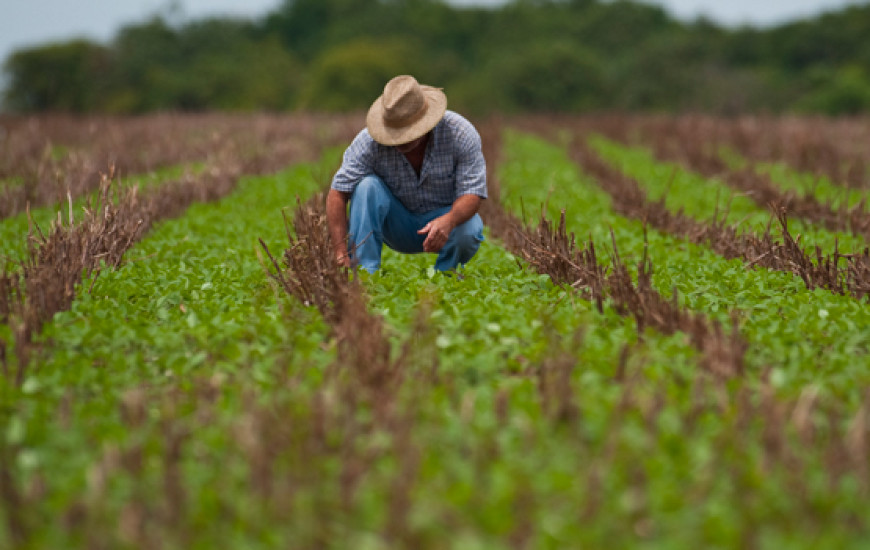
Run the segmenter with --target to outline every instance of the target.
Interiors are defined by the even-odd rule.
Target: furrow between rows
[[[75,298],[82,277],[98,276],[103,269],[119,267],[127,250],[159,220],[178,216],[194,203],[214,201],[231,193],[242,173],[253,168],[272,170],[298,160],[300,150],[290,144],[276,143],[274,150],[252,160],[233,155],[222,155],[196,175],[141,193],[137,187],[113,190],[110,181],[104,177],[99,200],[76,221],[72,212],[66,224],[61,218],[46,234],[41,233],[28,241],[28,255],[20,269],[4,270],[0,277],[0,322],[8,327],[7,333],[0,336],[0,355],[5,373],[19,382],[23,381],[34,335],[40,331],[43,324],[58,312],[67,309]],[[293,141],[303,140],[305,136],[294,136]]]
[[[865,380],[870,338],[866,308],[858,300],[819,289],[811,292],[802,280],[788,273],[763,268],[749,269],[743,261],[725,259],[708,248],[646,226],[643,221],[627,218],[616,211],[611,198],[592,178],[578,173],[577,168],[562,149],[528,137],[510,134],[500,175],[502,197],[509,209],[520,213],[522,204],[545,204],[545,211],[554,219],[565,209],[567,231],[583,235],[596,244],[596,255],[616,253],[600,248],[612,241],[624,263],[638,262],[647,257],[656,268],[651,275],[651,286],[664,296],[671,296],[676,288],[681,303],[694,312],[702,311],[727,326],[735,316],[739,319],[740,332],[750,346],[745,356],[747,370],[756,374],[772,368],[777,384],[798,387],[822,377],[830,390],[852,396]]]
[[[9,530],[0,529],[0,540],[24,541],[36,547],[89,547],[97,540],[115,545],[136,544],[149,548],[162,544],[158,530],[186,526],[175,541],[181,546],[200,516],[221,505],[241,519],[247,509],[234,499],[250,482],[265,487],[256,466],[260,447],[248,446],[250,432],[272,428],[270,407],[262,399],[290,382],[306,387],[318,381],[320,368],[335,356],[324,342],[327,332],[319,317],[275,295],[256,256],[256,237],[278,243],[282,235],[278,205],[291,203],[295,194],[308,195],[317,184],[318,175],[332,167],[336,157],[328,155],[329,166],[300,166],[276,176],[242,179],[232,194],[215,203],[191,205],[180,217],[158,224],[128,252],[136,258],[85,282],[91,291],[79,293],[69,310],[55,315],[35,338],[28,367],[20,384],[7,377],[0,378],[4,406],[0,412],[6,435],[0,442],[4,478],[10,481],[1,505]],[[233,531],[217,527],[208,534],[208,545],[220,545]],[[226,472],[224,458],[241,452],[243,471]],[[19,514],[10,505],[11,494],[27,511]]]
[[[708,221],[700,221],[685,215],[682,211],[674,212],[666,206],[664,198],[651,201],[638,181],[625,175],[605,162],[581,138],[572,143],[574,160],[610,195],[615,210],[624,216],[639,220],[658,230],[681,237],[690,242],[708,247],[726,259],[739,258],[750,267],[757,266],[792,273],[800,278],[809,289],[822,288],[838,294],[863,298],[870,293],[870,253],[866,250],[859,254],[845,254],[836,250],[826,253],[818,245],[811,253],[789,232],[786,207],[779,210],[776,217],[780,241],[772,234],[770,224],[764,233],[757,234],[736,224],[726,224],[724,214],[721,218],[716,214]]]
[[[495,236],[503,241],[511,252],[520,256],[539,272],[548,275],[555,284],[579,288],[602,312],[604,300],[619,313],[634,318],[638,334],[644,334],[646,328],[650,327],[666,335],[682,332],[688,336],[692,344],[701,354],[700,364],[710,373],[727,378],[742,374],[744,368],[743,359],[747,346],[739,334],[735,318],[729,333],[718,320],[709,319],[702,313],[690,311],[679,303],[676,293],[667,299],[652,287],[653,265],[645,255],[638,261],[635,279],[621,256],[614,240],[610,262],[602,263],[592,238],[578,247],[574,233],[567,232],[565,210],[561,212],[558,225],[548,219],[542,211],[537,227],[525,227],[524,222],[507,212],[500,204],[490,202],[485,211],[487,223]],[[490,187],[499,187],[496,173],[490,173]],[[495,149],[498,142],[490,135],[490,146]],[[490,159],[497,154],[490,153]]]
[[[855,203],[830,197],[820,199],[811,194],[785,190],[771,178],[769,171],[761,170],[752,163],[741,167],[730,166],[723,156],[721,145],[741,145],[737,151],[751,151],[746,138],[721,138],[730,132],[723,130],[717,130],[702,122],[681,124],[677,122],[667,126],[638,124],[637,129],[645,146],[650,147],[659,160],[678,163],[706,178],[719,180],[732,189],[751,199],[762,209],[772,208],[785,210],[790,217],[802,219],[831,231],[847,233],[860,237],[866,245],[870,240],[870,214],[866,207],[866,200]],[[867,169],[863,159],[851,159],[848,181],[854,186],[856,182],[866,180]],[[824,162],[818,170],[839,181],[844,175],[841,168],[833,170],[837,163],[833,160]],[[825,143],[833,143],[838,140],[828,139]],[[827,158],[826,153],[816,158],[822,159]],[[756,159],[760,155],[754,154],[749,159]],[[787,150],[779,146],[778,151]]]

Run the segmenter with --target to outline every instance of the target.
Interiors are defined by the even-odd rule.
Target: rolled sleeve
[[[455,179],[455,199],[468,194],[476,195],[482,198],[487,198],[486,165],[482,150],[481,138],[475,129],[470,126],[457,141],[458,152]]]
[[[356,137],[344,153],[341,166],[332,179],[331,188],[343,192],[351,193],[362,179],[366,176],[373,173],[375,141],[368,135],[367,130],[363,130]]]

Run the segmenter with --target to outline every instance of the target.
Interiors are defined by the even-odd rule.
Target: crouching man
[[[344,154],[342,165],[333,178],[326,205],[328,225],[336,257],[343,266],[358,266],[370,272],[380,269],[383,243],[401,253],[438,253],[434,269],[445,271],[467,263],[474,256],[483,240],[483,225],[478,212],[481,202],[487,196],[485,159],[482,154],[480,137],[473,125],[460,115],[446,109],[446,96],[440,89],[421,85],[411,75],[396,76],[385,85],[384,92],[372,105],[367,115],[365,128],[355,138]]]

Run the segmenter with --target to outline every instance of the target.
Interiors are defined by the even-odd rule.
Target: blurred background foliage
[[[795,112],[837,115],[870,112],[870,5],[861,5],[768,29],[746,27],[730,30],[703,19],[688,23],[675,20],[659,7],[629,1],[567,0],[515,0],[497,8],[458,8],[439,0],[285,0],[275,11],[258,20],[208,19],[173,25],[160,17],[121,29],[109,44],[78,40],[17,51],[4,62],[8,85],[3,98],[4,109],[21,112],[49,111],[135,113],[157,110],[292,110],[350,111],[367,108],[391,76],[409,72],[425,83],[446,88],[453,109],[480,115],[494,112],[623,110],[654,112],[706,111],[721,114],[752,112]]]

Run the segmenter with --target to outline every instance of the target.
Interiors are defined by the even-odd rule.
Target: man
[[[382,244],[402,253],[439,253],[434,268],[446,272],[466,263],[474,256],[483,238],[483,224],[477,212],[487,195],[485,162],[482,154],[480,136],[471,123],[456,113],[446,110],[446,96],[440,89],[421,85],[411,75],[396,76],[385,85],[384,92],[372,105],[367,115],[366,126],[356,137],[345,153],[342,164],[333,179],[326,206],[328,225],[336,257],[343,266],[357,265],[371,273],[380,268]],[[349,222],[347,214],[348,200],[350,204]]]

